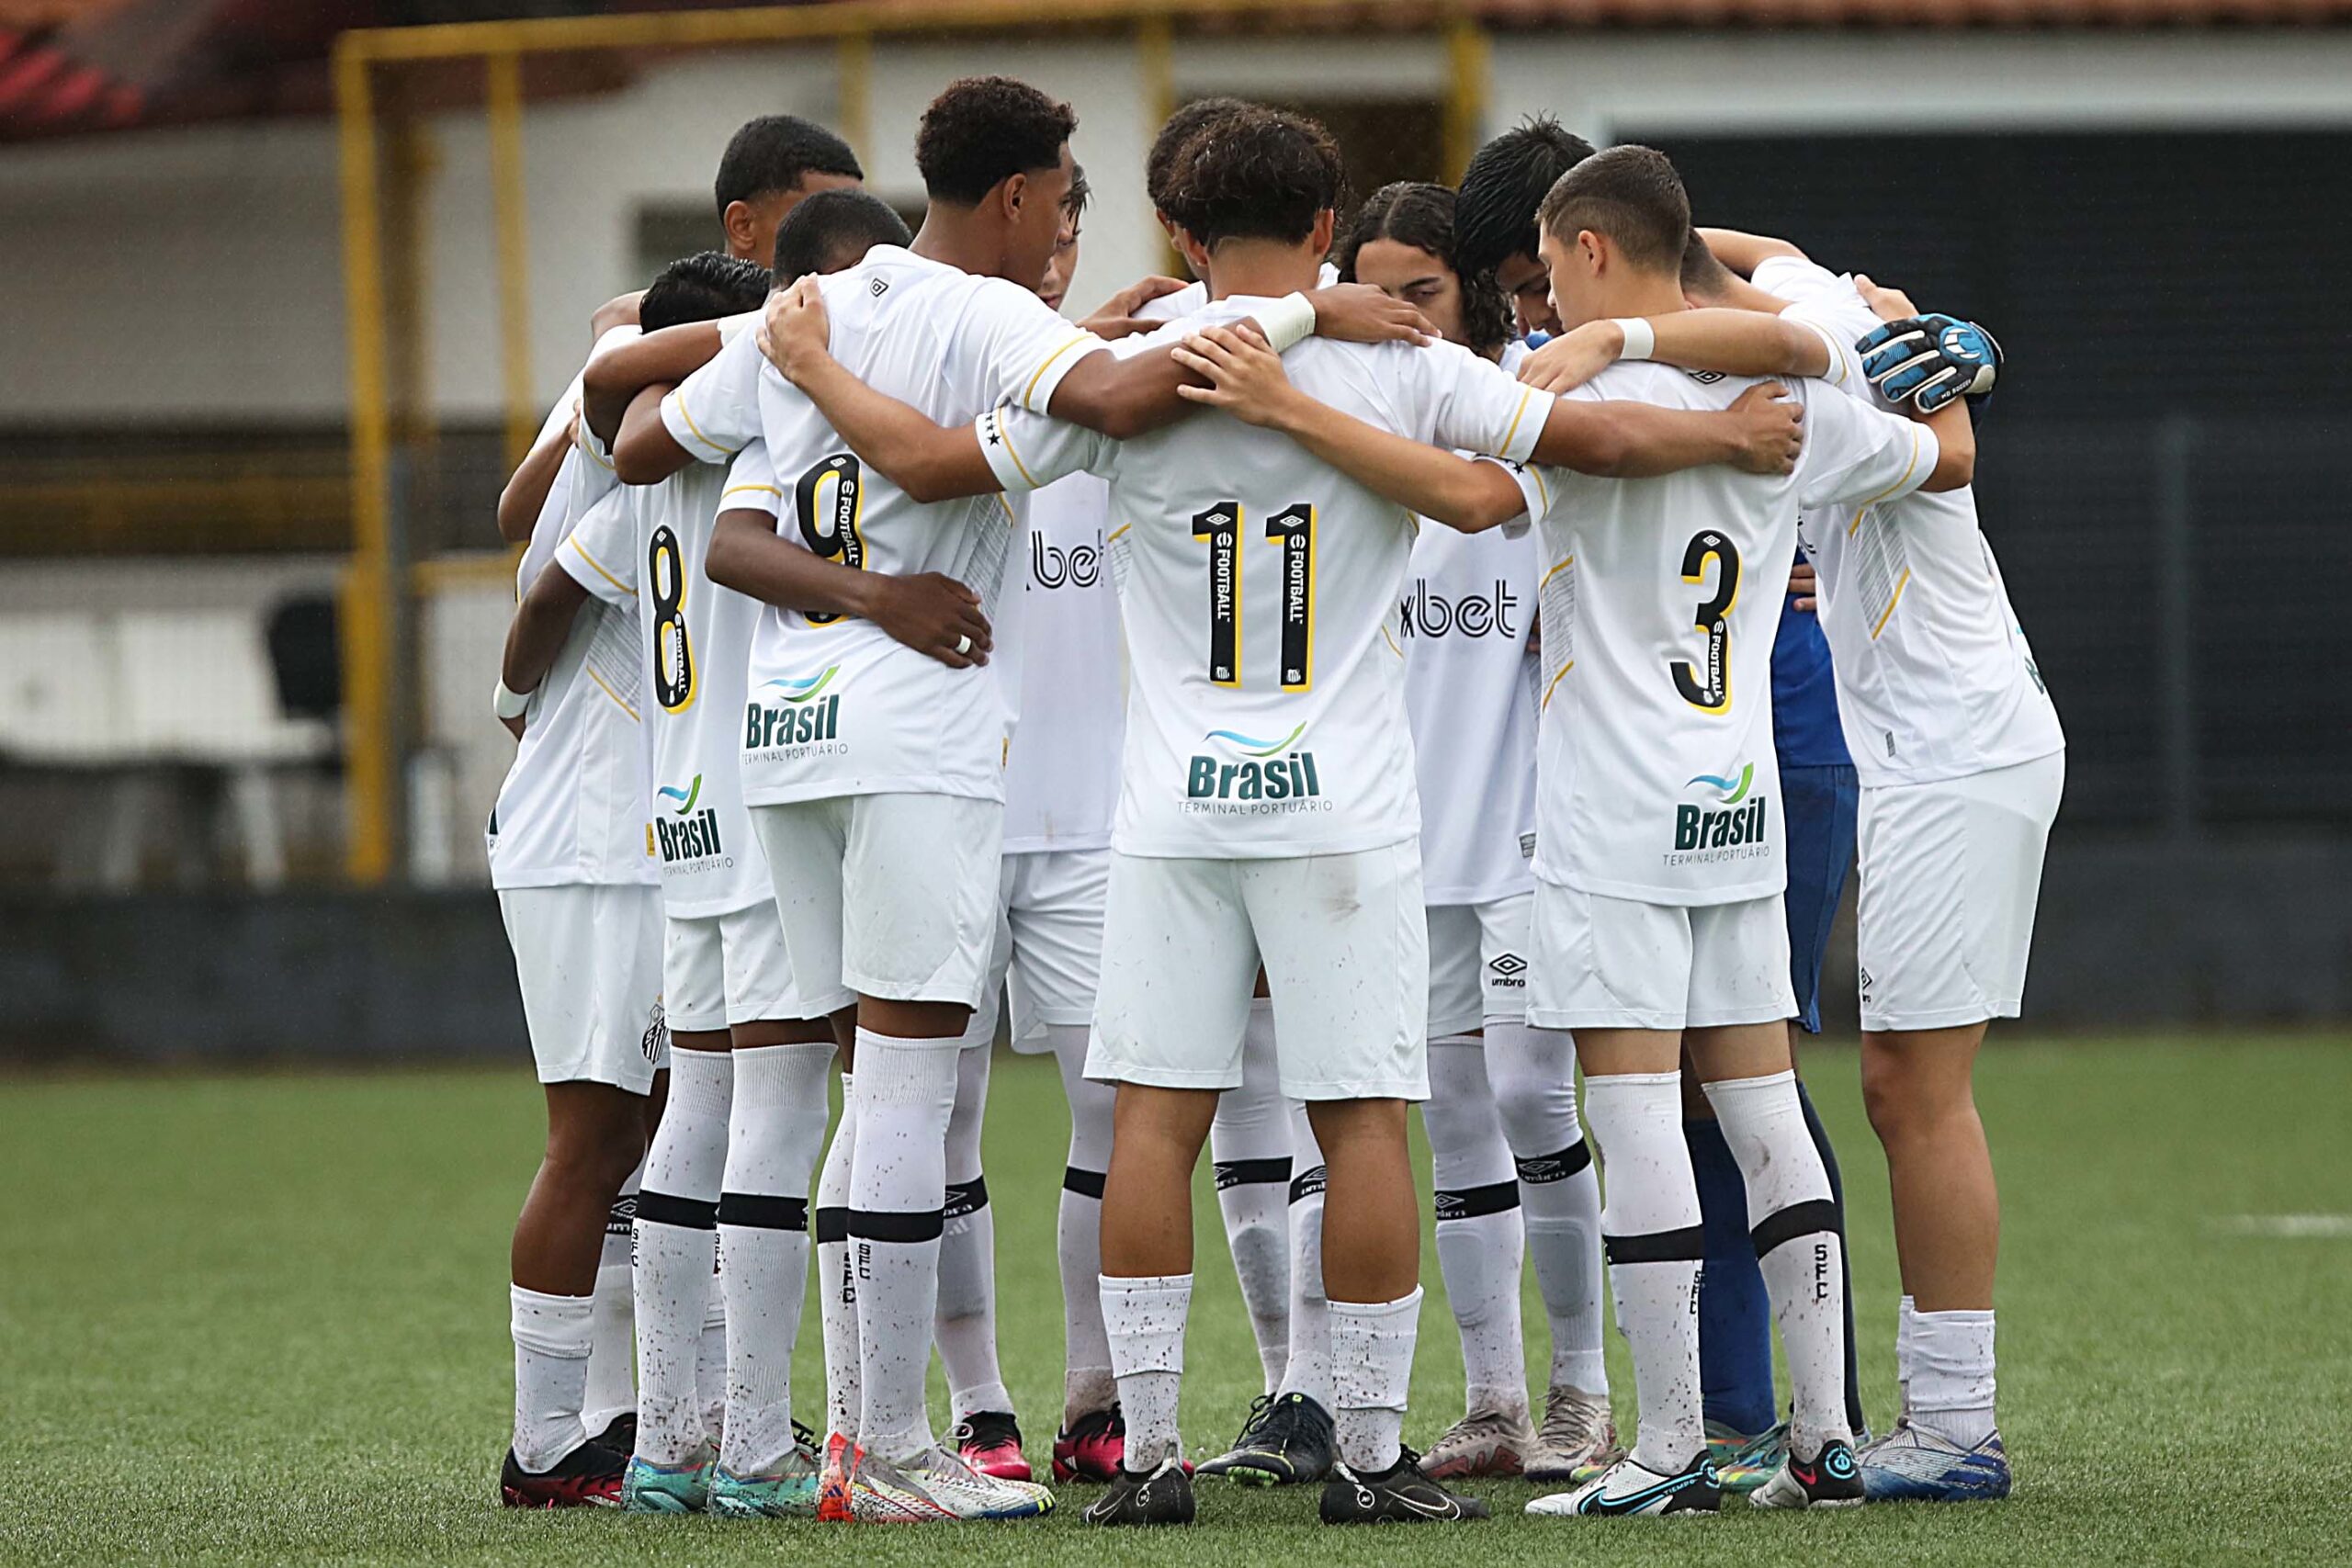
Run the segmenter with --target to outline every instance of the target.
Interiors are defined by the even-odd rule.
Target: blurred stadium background
[[[1996,326],[2016,368],[1984,429],[1984,513],[2073,743],[2034,961],[2036,1025],[2312,1021],[2352,1014],[2352,713],[2337,616],[2352,568],[2343,355],[2352,325],[2335,274],[2352,235],[2352,4],[2325,0],[925,0],[695,10],[620,0],[0,0],[0,1059],[520,1054],[521,1021],[480,829],[513,748],[485,700],[513,592],[492,509],[510,463],[582,356],[590,310],[716,236],[708,179],[726,136],[750,115],[788,109],[841,128],[888,199],[919,209],[911,130],[923,102],[954,75],[1005,70],[1071,99],[1096,196],[1075,305],[1168,264],[1140,186],[1145,144],[1174,103],[1220,91],[1303,107],[1340,134],[1360,194],[1392,177],[1451,178],[1480,139],[1543,109],[1597,141],[1644,140],[1673,153],[1704,220],[1767,231]],[[1851,962],[1832,960],[1832,1016],[1850,1021]]]

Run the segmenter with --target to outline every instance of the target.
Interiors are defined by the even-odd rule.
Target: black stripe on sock
[[[1842,1215],[1837,1203],[1830,1200],[1813,1200],[1790,1205],[1767,1216],[1751,1229],[1751,1239],[1759,1260],[1780,1246],[1802,1236],[1825,1232],[1842,1235]]]
[[[813,1216],[813,1232],[816,1244],[826,1244],[846,1242],[849,1233],[849,1210],[845,1207],[822,1207],[816,1210]]]
[[[1519,1189],[1516,1180],[1506,1181],[1462,1190],[1438,1190],[1432,1195],[1435,1218],[1438,1223],[1474,1218],[1513,1211],[1520,1207]]]
[[[1604,1235],[1604,1247],[1607,1263],[1614,1265],[1667,1262],[1701,1262],[1704,1255],[1704,1231],[1700,1224],[1677,1230],[1623,1236]]]
[[[1213,1169],[1216,1190],[1222,1191],[1236,1186],[1288,1183],[1292,1176],[1293,1160],[1285,1157],[1213,1162]]]
[[[1099,1201],[1102,1198],[1107,1174],[1074,1167],[1066,1167],[1063,1184],[1064,1190],[1084,1197]]]
[[[986,1206],[989,1201],[983,1175],[966,1184],[948,1183],[944,1190],[944,1219],[952,1220],[965,1217]]]
[[[937,1210],[920,1212],[862,1211],[852,1208],[848,1213],[848,1236],[858,1240],[912,1245],[939,1240],[944,1231],[944,1212]]]
[[[1567,1179],[1582,1172],[1591,1165],[1592,1157],[1589,1142],[1581,1137],[1574,1145],[1555,1154],[1514,1161],[1519,1180],[1530,1185],[1544,1185]]]
[[[1289,1186],[1289,1203],[1295,1204],[1307,1198],[1323,1194],[1326,1185],[1327,1173],[1325,1166],[1317,1165],[1294,1178]]]
[[[723,1192],[718,1204],[716,1219],[718,1224],[784,1232],[805,1232],[808,1227],[808,1209],[805,1198]]]
[[[716,1227],[717,1202],[681,1198],[646,1189],[639,1192],[635,1218],[639,1221],[665,1224],[680,1228],[709,1231]]]

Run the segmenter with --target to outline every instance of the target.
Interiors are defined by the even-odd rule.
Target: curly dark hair
[[[1547,194],[1563,174],[1595,153],[1590,142],[1567,131],[1549,116],[1536,115],[1484,145],[1472,159],[1459,186],[1455,226],[1457,265],[1466,273],[1489,273],[1513,255],[1537,255],[1540,237],[1536,214]]]
[[[1321,212],[1338,208],[1344,196],[1344,170],[1339,148],[1325,127],[1305,117],[1262,106],[1248,105],[1231,109],[1209,120],[1183,143],[1172,161],[1163,211],[1205,248],[1232,238],[1260,238],[1295,243],[1309,237]]]
[[[1170,113],[1156,134],[1148,153],[1146,166],[1147,195],[1157,210],[1168,211],[1166,197],[1175,159],[1191,137],[1205,125],[1231,112],[1253,107],[1247,101],[1229,96],[1212,96],[1190,100]]]
[[[1634,266],[1679,274],[1685,248],[1692,231],[1688,195],[1677,171],[1664,152],[1631,143],[1598,152],[1564,175],[1544,199],[1539,215],[1542,229],[1563,241],[1572,241],[1579,231],[1590,231],[1612,240]]]
[[[654,332],[669,326],[739,314],[759,308],[771,288],[771,273],[755,263],[715,251],[704,251],[674,261],[664,267],[646,291],[639,303],[639,321],[646,332]]]
[[[1342,281],[1356,281],[1356,260],[1363,246],[1377,240],[1391,240],[1430,254],[1454,272],[1463,294],[1463,329],[1467,346],[1483,356],[1492,357],[1511,337],[1511,310],[1490,271],[1472,272],[1462,268],[1453,253],[1457,193],[1441,185],[1423,182],[1396,182],[1380,187],[1362,205],[1333,257]]]
[[[719,164],[713,190],[721,219],[734,201],[749,202],[773,193],[796,189],[809,172],[863,180],[863,171],[852,149],[840,136],[821,126],[795,116],[779,114],[758,117],[743,124],[732,136]]]
[[[1069,106],[1026,84],[1002,75],[961,78],[945,88],[924,111],[917,130],[916,161],[930,199],[967,207],[977,206],[992,188],[1012,175],[1056,167],[1079,121]]]

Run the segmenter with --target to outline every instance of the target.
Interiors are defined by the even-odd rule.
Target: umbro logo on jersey
[[[1719,371],[1686,369],[1683,373],[1690,378],[1702,385],[1713,385],[1722,381],[1725,378],[1724,373]]]
[[[869,282],[869,292],[872,297],[878,299],[888,291],[889,285],[886,279],[876,276]]]
[[[1529,966],[1526,961],[1515,953],[1504,953],[1490,960],[1487,965],[1497,986],[1504,987],[1521,987],[1525,985],[1524,975]]]
[[[1496,579],[1490,592],[1451,599],[1432,591],[1427,578],[1416,579],[1412,593],[1400,603],[1400,624],[1406,636],[1442,637],[1454,634],[1474,637],[1497,636],[1514,641],[1520,634],[1510,616],[1520,603],[1507,580]]]

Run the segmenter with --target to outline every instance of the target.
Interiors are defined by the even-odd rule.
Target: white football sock
[[[1329,1303],[1336,1440],[1341,1460],[1359,1475],[1386,1472],[1397,1462],[1422,1295],[1418,1286],[1408,1296],[1383,1303]]]
[[[1265,1392],[1281,1387],[1288,1359],[1291,1284],[1288,1186],[1293,1175],[1291,1112],[1280,1091],[1271,998],[1253,998],[1244,1038],[1243,1084],[1222,1093],[1209,1134],[1218,1201],[1238,1280],[1261,1362]]]
[[[591,1436],[601,1433],[615,1418],[636,1409],[632,1254],[635,1211],[643,1162],[626,1180],[608,1214],[595,1289],[591,1352],[582,1420]]]
[[[1148,1473],[1166,1459],[1182,1455],[1178,1409],[1193,1276],[1101,1278],[1099,1289],[1113,1366],[1126,1428],[1124,1465],[1133,1473]]]
[[[708,1304],[715,1295],[716,1209],[723,1180],[732,1086],[731,1052],[673,1050],[670,1094],[646,1160],[636,1220],[635,1312],[639,1378],[639,1453],[652,1462],[672,1466],[685,1463],[707,1436],[696,1379]]]
[[[1792,1392],[1791,1452],[1809,1460],[1829,1440],[1851,1442],[1845,1401],[1842,1224],[1822,1160],[1804,1117],[1792,1070],[1760,1077],[1721,1080],[1702,1086],[1746,1186],[1750,1227],[1790,1371]]]
[[[513,1446],[517,1461],[526,1472],[542,1474],[579,1447],[588,1437],[580,1414],[588,1373],[594,1298],[546,1294],[510,1285],[510,1328],[516,1356]]]
[[[828,1116],[826,1087],[834,1049],[829,1045],[805,1043],[739,1048],[725,1180],[718,1212],[720,1290],[726,1311],[726,1400],[720,1464],[741,1477],[774,1474],[793,1449],[791,1366],[804,1307],[809,1247],[808,1192]]]
[[[1523,1416],[1528,1410],[1521,1309],[1524,1238],[1517,1179],[1485,1070],[1483,1041],[1476,1035],[1454,1035],[1430,1041],[1430,1098],[1421,1108],[1432,1160],[1435,1247],[1464,1356],[1466,1412],[1494,1411]]]
[[[1109,1408],[1117,1399],[1102,1307],[1100,1235],[1102,1196],[1110,1156],[1115,1087],[1085,1078],[1084,1065],[1090,1031],[1085,1025],[1048,1025],[1047,1034],[1061,1077],[1072,1124],[1057,1216],[1057,1244],[1065,1313],[1065,1429],[1083,1416]]]
[[[696,1396],[703,1437],[715,1450],[722,1443],[727,1405],[729,1344],[726,1296],[720,1273],[715,1266],[706,1302],[705,1317],[697,1346],[696,1365]],[[716,1235],[714,1231],[714,1256],[716,1263]]]
[[[994,1222],[981,1165],[981,1134],[989,1080],[994,1018],[989,1009],[975,1014],[975,1030],[985,1023],[989,1032],[976,1041],[968,1031],[959,1054],[957,1089],[946,1135],[946,1173],[934,1331],[940,1356],[950,1386],[952,1417],[959,1423],[977,1411],[1011,1412],[1012,1404],[1002,1381],[998,1357],[994,1263]]]
[[[1899,1402],[1898,1421],[1909,1416],[1909,1383],[1915,1359],[1917,1329],[1917,1315],[1914,1297],[1905,1293],[1899,1300],[1895,1350],[1897,1364]]]
[[[857,1279],[862,1400],[859,1438],[867,1450],[887,1461],[905,1461],[933,1446],[933,1438],[924,1400],[937,1306],[939,1245],[944,1224],[946,1133],[956,1097],[959,1055],[956,1039],[897,1039],[860,1028],[856,1037],[858,1126],[851,1184],[850,1247]]]
[[[1681,1129],[1679,1074],[1672,1072],[1587,1077],[1584,1110],[1610,1171],[1603,1225],[1617,1324],[1631,1346],[1640,1424],[1632,1457],[1659,1473],[1678,1473],[1700,1453],[1704,1444],[1696,1308],[1703,1241],[1695,1179]]]
[[[855,1140],[855,1098],[852,1074],[841,1074],[842,1111],[819,1174],[812,1225],[826,1379],[828,1432],[856,1440],[862,1403],[855,1282],[848,1242],[849,1193]]]
[[[1550,1383],[1606,1396],[1609,1387],[1602,1346],[1603,1258],[1600,1183],[1577,1113],[1573,1042],[1566,1032],[1493,1021],[1487,1024],[1486,1060],[1491,1091],[1517,1168],[1527,1246],[1544,1301],[1552,1341]]]
[[[1326,1176],[1323,1157],[1303,1102],[1291,1103],[1295,1154],[1289,1208],[1291,1278],[1289,1353],[1278,1392],[1304,1393],[1329,1411],[1332,1403],[1329,1307],[1323,1284],[1322,1234]]]
[[[1995,1313],[1988,1311],[1917,1312],[1908,1411],[1914,1427],[1965,1448],[1974,1448],[1996,1432]]]

